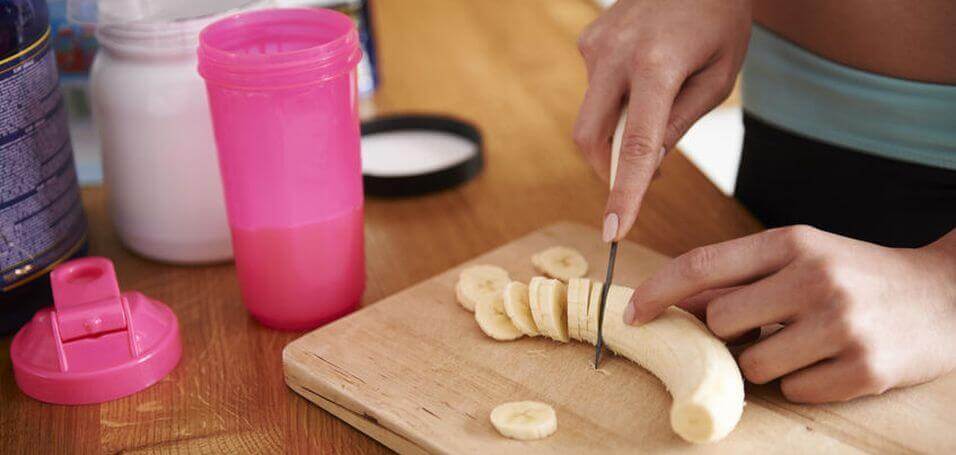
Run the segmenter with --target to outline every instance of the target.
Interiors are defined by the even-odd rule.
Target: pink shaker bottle
[[[298,330],[320,326],[357,308],[364,286],[363,193],[362,189],[355,67],[361,56],[357,33],[351,20],[341,13],[319,9],[275,9],[240,13],[209,25],[200,33],[199,70],[206,83],[225,194],[237,270],[243,301],[250,313],[263,324],[277,329]]]

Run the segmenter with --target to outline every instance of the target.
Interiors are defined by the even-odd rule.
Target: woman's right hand
[[[633,225],[644,194],[660,162],[661,151],[671,149],[696,120],[718,104],[730,93],[745,54],[750,32],[751,12],[750,0],[620,0],[584,30],[579,40],[579,47],[587,66],[589,85],[575,125],[574,139],[595,171],[607,181],[610,170],[610,141],[623,104],[627,102],[628,119],[624,132],[617,176],[606,206],[604,232],[605,241],[618,240],[624,237]]]

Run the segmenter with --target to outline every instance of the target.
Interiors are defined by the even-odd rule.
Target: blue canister
[[[51,40],[49,14],[45,0],[0,0],[0,333],[10,333],[28,320],[36,309],[52,303],[48,274],[52,267],[62,261],[85,253],[87,226],[80,198],[64,102],[58,87],[59,78]]]
[[[363,54],[362,58],[357,67],[357,89],[360,99],[369,99],[379,85],[379,75],[377,69],[377,56],[371,18],[369,0],[276,0],[277,5],[281,7],[306,7],[332,9],[347,15],[354,21],[359,34],[359,39]]]

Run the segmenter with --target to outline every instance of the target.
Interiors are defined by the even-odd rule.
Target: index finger
[[[612,171],[616,174],[612,179],[613,184],[608,200],[605,213],[606,224],[611,223],[616,224],[616,229],[611,229],[609,233],[613,240],[621,240],[634,224],[641,203],[648,186],[653,177],[662,157],[661,147],[672,104],[679,88],[679,84],[674,84],[657,75],[644,74],[634,76],[631,81],[626,122],[621,139],[620,154],[616,168],[612,165]],[[610,222],[612,216],[617,218]]]
[[[765,231],[760,233],[712,245],[697,248],[673,260],[639,286],[633,294],[625,315],[626,323],[642,323],[653,319],[668,307],[696,294],[710,289],[733,286],[749,283],[766,276],[782,268],[791,262],[795,256],[798,242],[802,241],[800,229],[783,228]]]

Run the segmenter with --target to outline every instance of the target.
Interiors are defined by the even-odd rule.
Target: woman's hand
[[[892,249],[846,238],[803,226],[791,226],[693,250],[677,258],[636,289],[624,318],[628,324],[651,320],[669,305],[677,304],[702,316],[713,333],[727,341],[759,327],[780,323],[784,328],[744,350],[737,359],[742,372],[749,381],[760,384],[780,378],[782,393],[792,401],[814,403],[848,400],[862,395],[877,394],[894,387],[926,382],[955,369],[956,361],[956,229],[929,246],[918,249]]]
[[[587,66],[589,85],[574,130],[574,139],[595,171],[607,181],[610,167],[610,140],[618,120],[622,104],[627,99],[628,118],[614,187],[609,198],[605,215],[605,241],[618,240],[624,237],[633,224],[646,189],[660,163],[661,151],[671,149],[697,119],[721,102],[731,91],[744,56],[749,38],[751,15],[750,0],[620,0],[580,34],[579,47]]]

